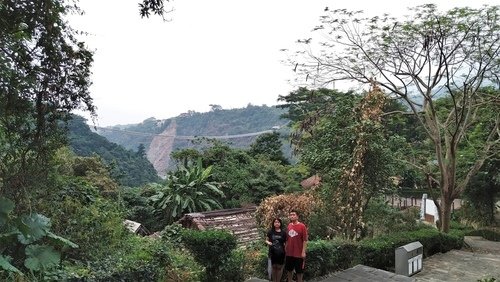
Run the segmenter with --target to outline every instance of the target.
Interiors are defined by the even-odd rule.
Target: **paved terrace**
[[[424,259],[422,271],[410,277],[399,275],[386,271],[362,265],[358,265],[352,268],[342,271],[333,273],[325,277],[309,280],[309,282],[335,282],[356,281],[360,282],[391,281],[427,281],[431,282],[446,281],[477,281],[481,279],[487,279],[494,278],[500,281],[500,242],[489,241],[477,236],[465,236],[465,242],[467,247],[461,250],[453,250],[446,253],[439,253]],[[247,282],[251,282],[267,281],[267,280],[252,278]]]

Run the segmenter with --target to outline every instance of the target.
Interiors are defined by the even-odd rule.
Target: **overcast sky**
[[[154,16],[149,19],[141,19],[138,10],[138,0],[80,0],[79,5],[85,12],[85,16],[73,16],[69,19],[72,26],[90,34],[83,38],[89,48],[95,51],[92,80],[91,95],[97,108],[99,126],[139,123],[148,118],[166,119],[191,110],[202,112],[210,110],[209,104],[218,104],[225,109],[245,107],[249,103],[256,105],[275,105],[279,95],[286,95],[295,88],[286,81],[294,79],[292,68],[280,63],[286,54],[279,49],[294,49],[297,39],[309,38],[312,28],[317,25],[325,7],[364,10],[370,14],[407,14],[407,8],[426,3],[436,3],[441,10],[457,6],[468,6],[478,7],[482,4],[499,5],[500,0],[480,1],[445,0],[423,1],[419,0],[381,1],[271,0],[181,0],[169,2],[174,11],[166,16],[170,21],[165,22]]]

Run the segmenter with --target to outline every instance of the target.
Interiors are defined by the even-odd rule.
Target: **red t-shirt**
[[[302,253],[304,242],[308,240],[308,235],[306,226],[303,223],[299,222],[297,224],[289,223],[287,230],[287,237],[285,250],[286,252],[286,256],[289,256],[301,258],[302,257]]]

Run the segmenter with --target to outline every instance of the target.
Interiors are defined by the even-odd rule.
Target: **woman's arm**
[[[271,246],[272,244],[271,240],[271,236],[272,236],[270,232],[268,232],[266,238],[266,240],[265,241],[268,246]]]

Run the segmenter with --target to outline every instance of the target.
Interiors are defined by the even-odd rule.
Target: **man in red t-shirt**
[[[295,270],[297,278],[297,282],[302,282],[305,265],[306,248],[308,239],[308,235],[306,226],[302,223],[298,221],[299,217],[297,211],[293,210],[289,212],[289,216],[290,222],[287,228],[287,241],[285,248],[286,256],[285,269],[287,270],[287,274],[288,282],[292,282],[293,270]]]

